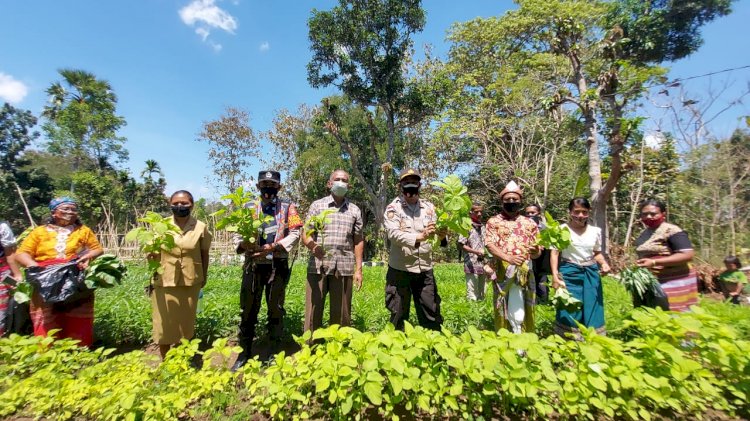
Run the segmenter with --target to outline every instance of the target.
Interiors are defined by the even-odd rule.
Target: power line
[[[678,78],[671,81],[666,82],[659,84],[655,84],[651,86],[658,86],[673,85],[684,81],[706,77],[718,74],[739,70],[750,68],[750,65],[745,65],[743,66],[733,68],[729,68],[708,73],[700,75],[693,76],[682,78]]]

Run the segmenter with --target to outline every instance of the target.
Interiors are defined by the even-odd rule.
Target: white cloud
[[[230,14],[216,5],[214,0],[193,0],[191,3],[179,10],[179,15],[182,21],[187,25],[192,27],[196,27],[195,31],[215,52],[219,52],[222,48],[221,44],[216,43],[209,39],[212,29],[220,29],[233,35],[238,26],[237,20]]]
[[[213,0],[193,0],[192,2],[180,10],[179,14],[183,22],[190,26],[198,25],[221,29],[232,34],[237,28],[237,21],[232,15],[215,5]]]
[[[266,52],[270,50],[270,46],[269,42],[263,42],[260,46],[259,48],[260,52]]]
[[[23,100],[26,96],[28,92],[27,86],[23,83],[15,79],[10,75],[0,72],[0,98],[10,103],[17,103]]]
[[[209,35],[210,35],[210,31],[202,27],[200,27],[195,30],[195,31],[202,39],[205,42]]]

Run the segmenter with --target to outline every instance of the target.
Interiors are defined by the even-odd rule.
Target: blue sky
[[[306,65],[310,58],[306,23],[312,9],[329,9],[337,2],[318,0],[285,0],[267,1],[243,0],[150,0],[112,1],[90,0],[64,1],[0,0],[0,99],[39,115],[47,100],[44,90],[54,81],[59,80],[58,68],[74,68],[87,70],[110,82],[119,98],[118,113],[126,118],[128,125],[120,133],[128,139],[130,173],[139,174],[146,159],[156,159],[162,167],[170,190],[187,189],[202,197],[217,197],[208,187],[205,178],[210,172],[205,145],[195,140],[203,122],[217,118],[226,106],[240,107],[250,112],[252,125],[257,133],[268,129],[276,110],[286,108],[294,110],[301,103],[315,104],[332,91],[311,89],[306,81]],[[693,56],[674,64],[670,78],[686,77],[750,64],[750,44],[737,35],[746,33],[746,22],[750,14],[750,1],[737,1],[734,13],[704,27],[705,45]],[[427,27],[415,40],[417,45],[431,44],[435,53],[443,57],[450,46],[445,41],[446,32],[454,22],[502,14],[514,5],[510,0],[425,0],[423,5],[427,11]],[[741,125],[736,116],[750,114],[749,106],[742,105],[715,123],[715,133],[722,135]],[[750,68],[722,75],[720,80],[735,81],[729,93],[742,88],[750,79]],[[703,89],[709,77],[690,82],[690,88]],[[261,169],[253,166],[250,173]]]

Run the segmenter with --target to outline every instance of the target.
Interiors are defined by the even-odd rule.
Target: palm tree
[[[127,151],[123,146],[125,139],[115,133],[125,124],[124,118],[115,114],[117,98],[108,81],[97,79],[94,74],[81,70],[63,69],[58,71],[64,80],[53,83],[46,91],[49,96],[49,104],[44,108],[42,115],[47,121],[43,127],[51,140],[48,146],[51,152],[73,155],[73,170],[77,171],[84,159],[89,160],[102,171],[109,165],[108,159],[114,156],[117,161],[127,159]]]
[[[159,164],[157,161],[150,159],[145,161],[146,166],[144,170],[139,175],[150,181],[154,180],[153,179],[153,174],[158,174],[159,176],[163,176],[163,174]]]

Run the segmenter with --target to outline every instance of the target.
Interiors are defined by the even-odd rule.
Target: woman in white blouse
[[[552,287],[557,288],[567,288],[571,295],[582,302],[582,306],[575,311],[569,311],[565,309],[556,309],[555,331],[564,336],[570,333],[578,337],[579,331],[579,324],[595,328],[598,333],[602,334],[606,332],[605,328],[602,283],[600,274],[609,272],[610,268],[601,252],[601,229],[588,224],[591,205],[587,199],[580,197],[571,200],[568,207],[569,211],[569,222],[563,225],[569,228],[571,235],[571,244],[564,250],[551,249],[551,266],[553,277]]]

